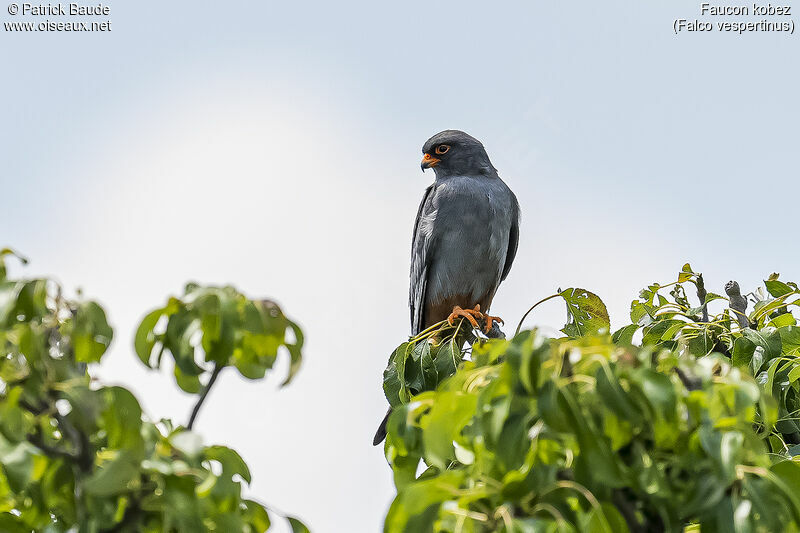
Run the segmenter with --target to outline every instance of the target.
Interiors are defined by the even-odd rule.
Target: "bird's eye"
[[[435,150],[436,154],[440,155],[444,154],[449,151],[450,147],[449,145],[443,145],[445,144],[437,146]]]

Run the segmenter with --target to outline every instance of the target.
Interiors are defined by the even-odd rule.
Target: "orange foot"
[[[493,316],[486,314],[483,315],[486,321],[486,325],[483,333],[489,333],[493,326],[493,322],[497,322],[500,324],[504,324],[504,321],[499,317]]]
[[[454,306],[453,310],[447,319],[448,322],[452,327],[456,318],[462,317],[467,319],[474,328],[480,328],[477,319],[482,319],[484,315],[480,311],[480,305],[478,304],[472,309],[463,309],[459,306]]]
[[[481,329],[477,320],[485,321],[485,325],[484,332],[487,333],[491,330],[494,322],[504,324],[504,321],[499,317],[492,316],[487,314],[481,313],[479,303],[472,309],[464,309],[459,306],[454,306],[453,310],[447,319],[448,323],[452,326],[456,318],[466,318],[475,329]]]

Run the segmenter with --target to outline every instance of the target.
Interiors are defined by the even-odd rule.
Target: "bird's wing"
[[[519,205],[512,192],[513,203],[512,214],[512,221],[510,230],[508,246],[502,274],[501,277],[501,281],[505,280],[511,268],[517,252],[519,237],[519,222],[520,214]]]
[[[420,231],[420,225],[426,211],[426,207],[432,200],[433,184],[426,189],[419,207],[414,227],[412,242],[409,299],[410,314],[412,334],[417,335],[423,328],[423,315],[427,277],[427,270],[430,259],[429,249],[430,245],[430,240],[425,233]]]

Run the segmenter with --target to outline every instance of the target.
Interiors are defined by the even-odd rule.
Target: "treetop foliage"
[[[384,378],[385,394],[394,408],[389,420],[385,450],[398,492],[386,518],[385,531],[528,532],[575,531],[630,532],[701,530],[705,532],[798,531],[800,526],[800,427],[798,423],[800,380],[800,329],[792,312],[800,302],[798,286],[770,275],[763,288],[748,295],[754,304],[750,312],[736,282],[726,285],[726,296],[706,292],[702,276],[686,264],[673,283],[647,286],[631,304],[630,323],[611,334],[607,311],[599,297],[584,289],[567,289],[539,302],[560,296],[568,306],[563,338],[548,339],[536,331],[519,331],[511,340],[477,339],[465,324],[438,324],[400,346],[391,356]],[[708,305],[717,300],[728,306],[712,316]],[[699,300],[692,304],[686,290],[692,289]]]
[[[265,532],[277,513],[243,495],[243,484],[250,484],[251,474],[240,454],[222,445],[205,445],[200,435],[168,419],[154,420],[144,415],[135,395],[121,386],[104,386],[92,378],[92,365],[101,361],[114,336],[102,307],[95,302],[67,300],[58,284],[46,279],[19,280],[7,278],[5,259],[14,253],[8,249],[0,250],[0,484],[0,531],[11,533],[120,532]],[[250,300],[232,288],[189,285],[181,298],[174,297],[144,318],[135,338],[135,351],[146,365],[158,368],[165,353],[174,358],[176,383],[185,391],[199,396],[189,427],[220,370],[232,366],[249,379],[259,379],[272,367],[281,348],[287,351],[290,359],[288,383],[300,367],[303,335],[273,302]],[[295,533],[309,531],[297,518],[285,517]]]
[[[382,385],[393,410],[389,419],[385,451],[398,492],[385,519],[384,531],[533,532],[800,531],[800,332],[795,313],[800,303],[799,286],[771,274],[759,289],[743,295],[737,282],[729,282],[719,294],[707,292],[703,277],[686,264],[672,283],[648,285],[631,304],[630,322],[612,333],[606,307],[597,295],[580,287],[560,290],[530,308],[511,339],[483,339],[464,322],[437,324],[400,345],[390,356]],[[66,299],[60,286],[49,279],[9,279],[4,261],[15,253],[4,248],[0,260],[0,532],[265,532],[276,517],[283,517],[295,533],[309,531],[298,519],[280,514],[243,495],[252,475],[242,457],[223,445],[206,445],[192,427],[212,385],[227,367],[250,379],[263,379],[283,352],[288,362],[284,385],[293,379],[302,361],[303,331],[272,301],[249,299],[233,288],[187,285],[183,294],[146,314],[136,332],[132,348],[147,367],[172,366],[177,386],[197,399],[187,424],[147,417],[134,395],[124,387],[103,385],[91,376],[115,336],[102,307],[94,301]],[[559,339],[521,328],[533,308],[550,299],[562,299],[568,316]]]

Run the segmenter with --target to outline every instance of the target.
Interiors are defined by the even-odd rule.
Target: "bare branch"
[[[707,292],[704,286],[704,282],[703,277],[701,272],[697,277],[697,279],[695,283],[697,291],[697,296],[700,302],[702,309],[702,322],[708,322],[709,320],[707,305],[705,301],[707,296]]]
[[[732,280],[725,285],[725,291],[730,300],[730,308],[735,314],[740,327],[743,329],[750,326],[749,320],[746,314],[747,300],[742,296],[739,285],[736,281]]]
[[[221,371],[224,367],[217,364],[215,365],[210,378],[203,390],[199,398],[192,411],[186,428],[190,430],[192,429],[197,416],[205,400]]]

